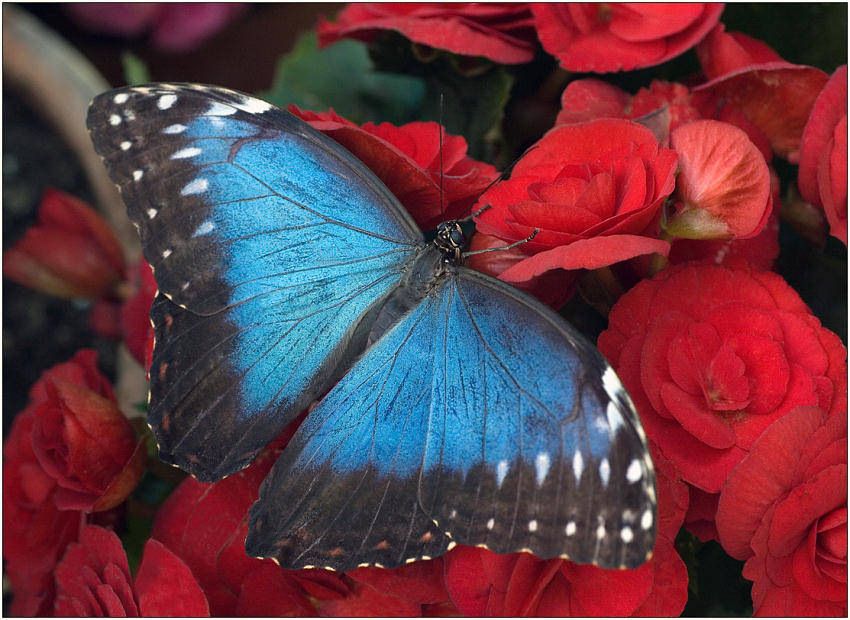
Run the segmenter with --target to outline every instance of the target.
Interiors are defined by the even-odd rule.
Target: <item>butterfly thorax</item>
[[[439,224],[436,237],[433,242],[423,245],[409,262],[400,283],[377,309],[368,340],[366,345],[371,345],[428,295],[433,293],[444,279],[451,275],[462,261],[461,253],[465,239],[458,223],[453,220]]]
[[[439,224],[436,236],[433,243],[437,247],[447,260],[456,265],[462,264],[462,252],[466,243],[466,239],[459,222],[455,220],[451,220]]]

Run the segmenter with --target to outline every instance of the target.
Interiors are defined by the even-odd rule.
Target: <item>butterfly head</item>
[[[462,253],[466,243],[466,238],[459,222],[455,220],[451,220],[442,223],[438,226],[434,243],[444,256],[444,259],[459,265],[462,261]]]

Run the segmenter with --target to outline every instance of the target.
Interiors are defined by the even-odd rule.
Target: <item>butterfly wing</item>
[[[156,340],[151,375],[149,422],[159,442],[161,457],[205,480],[217,479],[243,467],[304,407],[326,389],[364,345],[373,310],[397,284],[404,266],[422,242],[420,231],[389,191],[351,154],[295,117],[259,100],[229,90],[195,85],[154,84],[111,91],[96,98],[89,109],[88,124],[96,150],[101,154],[139,230],[145,258],[152,265],[160,293],[152,310]]]
[[[308,417],[260,489],[260,499],[253,507],[247,547],[250,554],[276,557],[284,567],[319,565],[345,570],[364,562],[395,566],[409,559],[445,552],[451,542],[484,546],[501,553],[529,550],[542,557],[563,557],[608,568],[636,566],[645,561],[654,545],[656,519],[654,473],[638,418],[617,377],[598,352],[553,312],[526,295],[488,276],[461,268],[370,349]]]
[[[542,557],[567,557],[579,563],[592,563],[605,568],[637,567],[650,556],[655,542],[656,512],[654,471],[638,416],[622,384],[597,349],[548,308],[510,285],[463,267],[444,297],[440,336],[443,344],[434,378],[427,444],[420,487],[420,502],[424,510],[458,543],[485,546],[500,553],[526,549]]]

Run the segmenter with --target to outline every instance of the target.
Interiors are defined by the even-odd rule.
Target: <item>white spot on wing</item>
[[[624,425],[624,420],[616,401],[611,400],[606,407],[606,415],[611,434],[613,434],[618,431],[618,429]]]
[[[160,97],[157,102],[157,106],[160,110],[164,110],[168,109],[173,106],[177,99],[177,95],[173,94],[165,94]]]
[[[566,525],[565,530],[565,534],[568,536],[572,536],[576,533],[577,529],[577,527],[575,521],[569,521]]]
[[[134,170],[132,174],[134,181],[138,181],[142,178],[144,173],[142,169],[136,169],[138,170]]]
[[[121,122],[121,118],[120,116],[116,114],[112,114],[109,119],[109,123],[114,126],[118,126]]]
[[[500,488],[508,472],[508,464],[506,460],[501,460],[497,465],[496,471],[497,475],[497,484]]]
[[[195,147],[187,147],[176,152],[171,155],[170,159],[174,160],[179,159],[190,158],[200,154],[203,151],[199,148]]]
[[[202,178],[197,178],[190,182],[185,186],[181,192],[183,196],[197,194],[205,192],[208,188],[208,183],[207,179],[200,177]]]
[[[607,458],[603,458],[599,466],[599,474],[601,479],[604,486],[607,486],[609,482],[611,470],[609,462]]]
[[[207,116],[226,116],[234,114],[236,112],[236,108],[229,105],[224,104],[220,102],[213,102],[210,107],[205,114]]]
[[[632,460],[627,469],[626,476],[628,482],[633,483],[637,482],[642,476],[642,469],[640,463],[637,459]]]
[[[605,538],[606,534],[606,532],[603,521],[602,523],[601,521],[596,531],[596,535],[597,539],[601,540]]]
[[[194,237],[205,235],[210,233],[214,229],[214,225],[212,221],[207,220],[200,224],[193,234],[193,238]]]
[[[148,214],[149,219],[153,219],[158,214],[158,210],[153,208],[149,208],[147,211],[147,216]]]
[[[487,530],[492,530],[494,527],[495,523],[494,518],[490,518],[487,522],[486,526]]]
[[[450,519],[455,519],[457,515],[457,513],[456,509],[452,509],[452,510],[449,516]]]
[[[132,145],[130,141],[122,141],[119,146],[121,150],[126,151],[130,149]]]
[[[113,99],[114,103],[119,104],[124,104],[129,99],[129,95],[126,93],[119,93],[115,95]]]
[[[651,510],[647,509],[643,514],[641,520],[641,527],[645,530],[651,529],[653,522],[653,516]]]
[[[162,252],[162,256],[163,258],[167,258],[172,254],[172,250],[171,249],[167,249]]]
[[[615,372],[610,366],[607,366],[602,376],[603,387],[611,400],[617,401],[621,394],[625,394],[625,390]]]
[[[537,455],[535,461],[536,477],[538,486],[542,485],[548,473],[550,466],[550,458],[548,453],[542,452]]]
[[[136,116],[132,110],[125,110],[124,112],[124,116],[126,120],[131,121],[135,120]]]
[[[578,483],[581,477],[584,468],[584,464],[583,459],[581,452],[577,450],[574,455],[573,460],[573,470],[576,481]]]
[[[634,537],[632,529],[628,526],[624,526],[621,530],[620,534],[622,540],[626,543],[631,543]]]
[[[242,110],[249,113],[257,114],[265,112],[271,109],[272,105],[264,101],[258,99],[245,97],[237,106]]]
[[[163,129],[162,133],[169,134],[177,134],[181,133],[186,130],[187,126],[177,123],[179,124],[174,124],[167,127]]]
[[[534,532],[536,531],[538,526],[538,522],[535,520],[530,520],[528,524],[528,528],[529,532]]]

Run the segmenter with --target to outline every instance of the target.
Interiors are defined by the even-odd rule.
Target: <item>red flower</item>
[[[653,80],[648,88],[642,88],[633,96],[615,86],[594,78],[571,81],[561,95],[561,109],[556,120],[556,124],[568,124],[584,122],[601,118],[625,118],[636,120],[665,109],[668,116],[668,122],[664,128],[663,135],[665,140],[670,131],[683,124],[701,118],[700,111],[692,104],[690,90],[682,84]]]
[[[717,513],[717,526],[723,548],[734,557],[747,560],[743,575],[754,582],[752,592],[755,616],[847,616],[847,415],[828,415],[818,408],[798,407],[771,425],[753,445],[749,454],[731,473],[722,490]]]
[[[143,442],[137,440],[131,425],[118,408],[110,386],[105,397],[98,392],[109,382],[96,369],[96,354],[92,351],[80,351],[69,364],[78,364],[81,368],[75,372],[47,372],[33,389],[30,408],[33,419],[30,437],[34,454],[45,473],[56,481],[55,503],[60,510],[103,511],[120,504],[135,487],[143,471],[146,455]],[[82,382],[79,375],[88,375]]]
[[[370,43],[380,31],[391,30],[398,32],[414,42],[461,55],[485,57],[497,63],[516,64],[532,61],[534,53],[534,39],[531,16],[526,4],[450,3],[351,3],[340,12],[335,23],[330,23],[321,17],[318,28],[319,46],[325,46],[347,37]]]
[[[827,81],[826,73],[813,67],[792,64],[780,59],[768,46],[754,39],[723,32],[723,27],[719,26],[697,48],[699,58],[710,81],[694,89],[694,94],[699,93],[699,105],[705,118],[717,118],[741,126],[740,122],[729,117],[743,117],[766,136],[773,151],[793,163],[797,162],[803,129],[817,94]]]
[[[800,154],[798,185],[801,195],[810,203],[824,209],[832,234],[847,245],[847,64],[836,70],[816,99],[803,133]]]
[[[121,308],[121,325],[126,346],[135,359],[147,370],[150,365],[150,359],[147,355],[148,351],[152,351],[154,334],[150,319],[150,309],[157,291],[157,287],[151,266],[141,257],[134,271],[133,284],[137,287],[134,296],[126,301]]]
[[[675,212],[663,225],[668,234],[678,237],[697,239],[724,239],[753,237],[763,230],[772,206],[769,170],[764,158],[744,132],[730,124],[712,120],[698,120],[680,126],[671,133],[671,145],[678,155],[679,172],[677,176]]]
[[[683,480],[709,493],[718,493],[729,472],[746,455],[756,438],[773,422],[798,405],[817,405],[834,415],[846,410],[846,350],[837,336],[822,327],[796,293],[777,274],[691,263],[669,268],[651,280],[641,282],[622,297],[611,311],[608,329],[599,336],[598,346],[614,367],[635,402],[647,434],[682,473]]]
[[[748,263],[756,269],[768,271],[772,269],[774,262],[779,254],[779,212],[781,207],[779,178],[771,168],[770,173],[771,180],[772,210],[762,231],[753,237],[745,239],[709,240],[696,240],[676,238],[673,242],[669,257],[670,263],[678,264],[694,260],[705,260],[718,265],[732,266],[739,263]]]
[[[127,558],[119,539],[113,532],[98,526],[88,526],[80,533],[80,542],[71,544],[55,571],[57,588],[55,616],[89,617],[94,616],[104,617],[131,616],[153,617],[162,616],[209,616],[209,609],[205,598],[188,567],[178,558],[155,540],[148,540],[134,585],[131,579]]]
[[[324,602],[318,610],[321,615],[344,617],[392,616],[401,617],[436,615],[458,615],[458,610],[449,602],[444,579],[444,559],[442,557],[433,560],[419,561],[392,569],[373,567],[358,568],[346,573],[346,580],[352,582],[352,590],[346,597]]]
[[[337,574],[321,569],[283,571],[271,560],[261,560],[247,556],[244,548],[248,527],[247,512],[257,498],[259,486],[297,425],[296,420],[283,435],[260,455],[250,467],[215,483],[201,483],[191,477],[184,480],[157,512],[152,531],[152,537],[181,559],[190,569],[209,603],[210,614],[214,616],[250,616],[315,615],[316,611],[311,597],[319,601],[342,597],[349,591]]]
[[[580,565],[561,559],[542,560],[528,553],[499,555],[487,550],[473,547],[459,546],[445,555],[447,589],[452,600],[462,614],[472,616],[621,616],[631,614],[647,596],[652,582],[651,562],[634,570],[606,570],[590,565]]]
[[[656,252],[666,255],[670,247],[666,242],[641,235],[645,229],[656,222],[661,204],[673,189],[676,158],[675,152],[659,147],[651,131],[636,123],[620,120],[599,120],[583,124],[559,126],[548,132],[515,166],[510,179],[498,183],[480,197],[478,205],[490,205],[476,220],[479,232],[512,242],[526,239],[537,229],[536,237],[520,247],[529,256],[500,274],[500,278],[510,282],[525,282],[553,269],[595,269],[644,254]]]
[[[631,70],[660,64],[688,50],[703,38],[716,24],[723,10],[724,4],[708,3],[679,4],[675,3],[637,4],[625,3],[532,3],[538,36],[545,50],[556,57],[564,69],[576,72],[593,72],[600,73]]]
[[[19,283],[46,293],[62,297],[96,299],[109,296],[123,277],[124,263],[121,247],[105,220],[90,207],[74,197],[54,189],[48,189],[38,207],[38,223],[27,230],[23,238],[3,254],[3,272],[5,276]]]
[[[31,435],[34,418],[31,406],[15,417],[11,430],[4,444],[3,457],[3,490],[2,507],[4,568],[13,592],[12,616],[46,616],[52,613],[54,590],[53,570],[68,544],[76,540],[83,514],[75,511],[59,511],[53,498],[57,488],[55,480],[43,471],[32,449]]]
[[[469,212],[470,205],[497,176],[496,170],[490,165],[474,160],[466,155],[467,145],[464,138],[441,132],[439,125],[432,122],[416,122],[397,127],[387,123],[379,124],[367,123],[360,127],[332,112],[318,113],[300,110],[292,104],[288,110],[343,145],[376,174],[407,209],[422,229],[431,229],[444,220],[465,217]],[[440,153],[442,141],[442,171]]]
[[[740,33],[725,33],[725,24],[719,23],[714,28],[697,47],[696,51],[706,78],[710,80],[756,64],[763,64],[778,61],[782,62],[781,57],[770,46],[759,40]]]
[[[247,5],[240,3],[70,3],[66,8],[80,25],[91,31],[130,38],[136,38],[146,32],[150,32],[153,47],[166,52],[179,52],[188,51],[198,47],[207,39],[220,30],[244,10]]]

